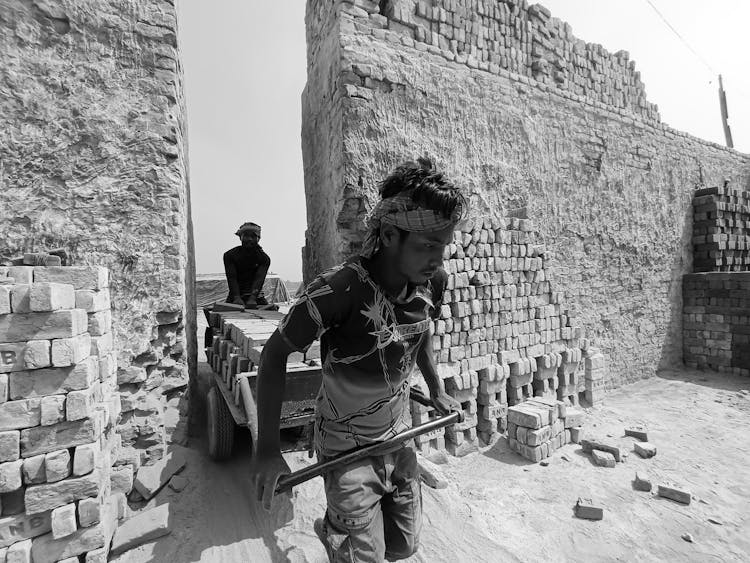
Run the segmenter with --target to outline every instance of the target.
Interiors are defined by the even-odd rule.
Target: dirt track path
[[[655,458],[644,461],[631,452],[626,462],[613,469],[596,467],[574,444],[557,451],[548,467],[528,463],[508,450],[504,440],[440,467],[451,483],[447,489],[435,491],[424,487],[425,528],[420,553],[410,560],[421,563],[534,561],[750,561],[750,471],[745,457],[750,429],[750,402],[749,379],[682,371],[638,383],[610,392],[602,405],[588,414],[587,434],[605,437],[631,451],[633,439],[622,436],[625,425],[644,424],[659,451]],[[114,559],[121,563],[154,561],[189,562],[325,562],[323,550],[312,530],[312,522],[323,513],[322,480],[316,479],[296,488],[294,500],[278,499],[271,514],[266,514],[250,496],[249,454],[241,452],[224,465],[210,462],[200,441],[187,450],[188,465],[183,473],[190,485],[180,494],[164,489],[152,503],[171,502],[174,525],[172,534]],[[687,507],[631,488],[635,471],[647,471],[655,483],[673,480],[690,488],[695,500]],[[590,496],[605,508],[605,519],[599,523],[575,519],[571,510],[578,496]],[[287,454],[293,468],[307,462],[303,453]],[[689,544],[680,537],[689,532],[695,541]],[[722,525],[709,523],[708,517],[718,518]]]

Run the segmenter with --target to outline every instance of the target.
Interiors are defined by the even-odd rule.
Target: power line
[[[719,74],[711,66],[687,41],[671,24],[652,2],[651,0],[645,0],[669,28],[683,43],[710,71],[714,75]]]

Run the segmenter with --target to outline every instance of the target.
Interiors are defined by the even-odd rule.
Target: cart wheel
[[[226,404],[215,387],[212,387],[207,395],[208,421],[208,452],[210,457],[214,460],[218,461],[226,459],[230,457],[232,452],[234,440],[235,428],[235,422]]]

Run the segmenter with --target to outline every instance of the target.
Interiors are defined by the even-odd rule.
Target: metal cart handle
[[[293,487],[322,474],[336,467],[350,464],[363,458],[371,456],[423,434],[463,421],[464,413],[460,411],[451,413],[447,415],[409,429],[381,442],[374,443],[342,454],[325,462],[320,462],[280,477],[275,490],[275,494],[279,494]],[[417,390],[412,388],[410,392],[410,399],[428,407],[434,407],[433,401]]]

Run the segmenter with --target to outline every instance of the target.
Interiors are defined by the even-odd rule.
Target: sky
[[[189,162],[197,273],[221,273],[223,252],[240,243],[234,233],[245,220],[262,225],[262,245],[272,259],[271,270],[292,281],[302,280],[301,249],[303,245],[306,220],[301,144],[301,95],[306,81],[305,0],[178,0],[179,37],[187,98]],[[570,23],[577,38],[601,44],[611,52],[627,49],[641,74],[649,101],[658,104],[662,120],[672,127],[713,142],[724,144],[718,100],[718,73],[723,75],[735,148],[750,154],[750,14],[750,0],[649,0],[686,42],[681,41],[646,0],[541,0],[554,16]]]

